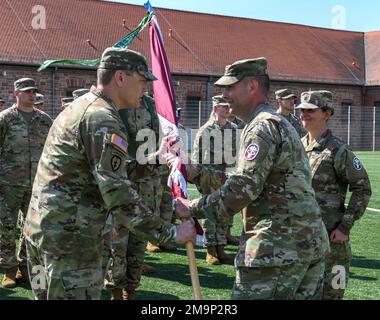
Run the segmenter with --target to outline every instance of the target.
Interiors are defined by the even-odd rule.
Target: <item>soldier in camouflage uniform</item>
[[[365,211],[371,195],[371,188],[369,179],[365,169],[359,160],[346,144],[332,133],[327,127],[327,122],[334,112],[332,101],[332,93],[328,91],[312,91],[302,93],[301,104],[296,108],[301,110],[301,119],[304,126],[308,131],[308,135],[304,137],[302,141],[309,159],[312,170],[312,182],[316,197],[322,212],[322,218],[326,226],[330,239],[331,252],[326,257],[326,266],[323,299],[342,299],[348,279],[350,262],[352,257],[349,239],[349,235],[355,221],[359,219]],[[347,208],[344,206],[348,189],[352,194]]]
[[[245,127],[245,122],[235,115],[231,113],[229,119],[229,121],[237,125],[237,134],[236,132],[237,145],[239,145],[240,137],[244,127]],[[233,225],[233,219],[232,217],[232,221],[228,227],[226,236],[227,242],[227,244],[236,245],[240,244],[239,243],[239,239],[235,237],[231,234],[231,230]]]
[[[44,95],[43,95],[39,93],[36,94],[36,99],[34,105],[35,108],[43,111],[46,108],[45,103]]]
[[[291,90],[287,89],[282,89],[275,92],[276,100],[278,108],[277,112],[286,118],[293,126],[296,130],[298,134],[301,138],[305,136],[307,132],[298,118],[294,114],[294,109],[295,101],[297,97]]]
[[[222,221],[226,221],[233,215],[243,209],[243,230],[237,255],[235,259],[236,277],[232,295],[232,299],[321,299],[324,268],[324,257],[328,247],[327,233],[321,218],[321,214],[311,184],[311,170],[305,151],[295,129],[287,120],[275,113],[274,108],[267,104],[267,95],[269,91],[269,79],[267,71],[267,62],[265,58],[238,61],[226,67],[224,76],[215,83],[224,88],[223,97],[230,105],[234,113],[247,123],[242,133],[237,168],[235,172],[230,174],[224,185],[212,194],[192,201],[178,199],[175,204],[177,215],[181,217],[190,215]]]
[[[4,108],[5,102],[3,98],[1,96],[0,99],[0,110],[1,112]]]
[[[0,117],[0,265],[4,270],[5,274],[1,284],[5,287],[16,287],[16,279],[28,281],[25,242],[23,235],[20,236],[18,253],[16,259],[16,237],[17,219],[21,228],[22,228],[30,199],[33,181],[35,176],[38,162],[52,122],[51,118],[44,112],[34,108],[37,89],[34,79],[29,78],[21,78],[14,83],[16,102],[13,106],[1,112]]]
[[[63,111],[66,107],[70,105],[70,103],[74,101],[74,98],[72,97],[63,97],[65,98],[61,98],[61,104],[60,111]]]
[[[156,79],[148,70],[146,58],[139,53],[128,49],[107,48],[102,55],[98,70],[98,86],[91,88],[91,92],[75,100],[57,117],[48,135],[38,168],[24,230],[27,239],[28,265],[33,291],[38,299],[99,299],[104,279],[102,269],[103,241],[102,234],[105,224],[107,214],[111,213],[116,224],[154,242],[163,242],[173,240],[178,242],[195,241],[195,229],[191,220],[176,227],[155,216],[148,207],[144,205],[127,175],[130,166],[135,166],[135,162],[128,153],[128,133],[117,111],[122,107],[137,108],[143,95],[147,88],[147,81]],[[42,265],[47,286],[42,286],[34,281],[38,277],[35,273]],[[154,161],[160,150],[152,156]]]
[[[111,242],[111,247],[112,256],[106,279],[106,287],[112,289],[112,299],[126,299],[131,300],[134,295],[135,289],[139,286],[144,262],[145,249],[147,246],[147,241],[130,232],[121,226],[114,225],[117,235],[116,239]],[[159,122],[155,108],[153,99],[145,94],[139,109],[120,109],[119,113],[127,129],[129,142],[129,153],[131,157],[136,158],[136,151],[146,142],[142,137],[138,137],[139,132],[144,137],[144,131],[149,130],[152,139],[154,139],[153,148],[155,151],[159,146],[159,141],[160,133]],[[129,179],[135,183],[136,189],[144,204],[157,216],[167,222],[171,222],[171,217],[164,217],[160,215],[160,210],[163,192],[162,179],[162,175],[167,177],[168,171],[167,166],[156,164],[145,164],[134,167],[130,166],[128,174]],[[171,206],[171,197],[168,204]]]
[[[80,88],[82,89],[77,89],[72,92],[72,95],[74,100],[85,94],[89,92],[90,90],[86,88]]]
[[[236,124],[237,128],[239,129],[243,129],[245,126],[245,122],[239,118],[235,115],[231,113],[229,119],[229,121],[235,124]]]
[[[230,161],[236,156],[236,134],[237,126],[228,121],[230,113],[229,104],[225,102],[222,96],[215,96],[212,98],[213,104],[213,109],[209,121],[204,124],[199,130],[195,138],[191,162],[198,163],[203,165],[203,167],[209,167],[211,171],[218,172],[216,176],[221,176],[226,175],[227,168],[234,166],[235,162]],[[203,224],[205,239],[205,245],[207,249],[206,262],[211,265],[226,264],[233,264],[233,258],[228,256],[223,250],[227,242],[226,236],[228,228],[232,221],[227,223],[215,222],[215,220],[206,218]],[[225,180],[217,181],[215,179],[211,185],[208,181],[198,181],[201,183],[196,183],[198,190],[202,195],[206,195],[210,194],[222,186]],[[225,157],[230,159],[228,164]]]

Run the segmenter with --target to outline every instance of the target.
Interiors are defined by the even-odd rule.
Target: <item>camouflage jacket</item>
[[[141,146],[145,157],[159,149],[159,139],[162,134],[159,124],[159,121],[155,107],[154,101],[149,95],[144,95],[142,102],[139,108],[135,109],[120,109],[119,113],[127,129],[128,134],[130,151],[133,143],[133,152],[129,152],[133,158],[136,158],[136,154]],[[166,211],[172,208],[171,194],[169,189],[169,195],[165,197],[169,203],[162,203],[162,192],[168,192],[166,184],[168,177],[168,169],[167,165],[153,164],[141,164],[137,161],[128,165],[128,177],[137,184],[139,195],[152,211],[159,215],[161,204]],[[149,144],[148,148],[144,148],[144,144]],[[149,142],[145,140],[149,139]]]
[[[280,113],[278,114],[280,114],[288,120],[288,122],[290,122],[296,130],[300,138],[304,137],[307,133],[306,129],[303,126],[299,118],[294,115],[291,112],[288,117]]]
[[[0,113],[0,183],[5,184],[19,186],[32,186],[36,171],[38,162],[40,158],[52,121],[49,115],[37,109],[33,109],[33,114],[30,123],[26,122],[16,105]]]
[[[332,134],[328,129],[317,142],[309,143],[309,137],[305,136],[302,140],[311,165],[313,178],[312,184],[316,194],[316,197],[322,212],[322,217],[328,231],[330,233],[337,228],[344,233],[348,234],[353,225],[354,221],[360,218],[364,213],[369,201],[371,194],[371,188],[369,179],[365,169],[359,160],[343,141]],[[346,209],[345,202],[348,188],[352,193],[350,201]]]
[[[192,201],[190,207],[193,214],[199,218],[204,217],[215,220],[227,220],[232,215],[244,208],[243,217],[244,229],[236,259],[237,266],[255,267],[270,266],[280,266],[302,261],[308,261],[322,257],[328,248],[328,240],[327,233],[322,221],[320,211],[311,184],[311,171],[307,157],[301,142],[294,128],[282,117],[278,116],[270,106],[261,104],[252,115],[242,134],[238,160],[237,170],[229,176],[224,185],[218,190],[210,195]]]
[[[227,122],[225,125],[221,126],[214,121],[210,120],[201,127],[197,133],[194,143],[191,161],[196,170],[195,174],[191,172],[191,180],[197,187],[200,193],[205,194],[210,194],[222,186],[226,179],[226,171],[228,167],[233,167],[236,163],[235,159],[236,155],[236,144],[237,126],[231,122]],[[229,161],[225,161],[227,157]]]
[[[127,166],[134,161],[128,154],[127,133],[115,105],[94,86],[89,93],[78,98],[57,117],[48,135],[38,168],[24,230],[25,237],[42,251],[57,254],[71,253],[74,249],[83,250],[102,246],[102,232],[109,209],[115,222],[142,237],[154,242],[164,242],[174,237],[174,231],[170,223],[165,223],[144,205],[127,176]]]
[[[235,116],[232,121],[231,119],[230,121],[235,124],[236,124],[238,129],[243,129],[245,126],[245,122],[239,118]]]

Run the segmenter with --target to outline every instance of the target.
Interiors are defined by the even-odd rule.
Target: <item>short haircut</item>
[[[132,75],[134,71],[130,71],[119,69],[110,69],[98,68],[97,71],[97,83],[103,85],[107,85],[111,82],[113,75],[114,77],[115,72],[119,70],[124,72],[127,75]]]
[[[263,75],[261,76],[254,76],[246,77],[246,79],[251,80],[255,80],[257,81],[260,88],[264,95],[268,95],[270,88],[270,80],[268,75]]]

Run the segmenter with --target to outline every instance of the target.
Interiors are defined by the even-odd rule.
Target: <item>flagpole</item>
[[[159,117],[163,133],[167,135],[173,132],[178,132],[176,113],[176,108],[174,88],[172,84],[170,71],[163,43],[162,35],[158,23],[154,14],[154,10],[149,1],[143,5],[153,16],[149,26],[152,66],[153,74],[159,79],[153,82],[154,97],[156,109]],[[186,169],[178,157],[178,166],[173,167],[172,172],[170,173],[168,182],[172,190],[172,194],[174,199],[178,197],[187,197],[186,176]],[[195,300],[202,300],[198,273],[195,256],[193,243],[188,240],[185,245],[189,262],[189,268],[194,295]],[[173,179],[175,173],[177,173],[177,179]]]
[[[186,245],[185,243],[188,258],[189,262],[189,267],[191,279],[193,290],[194,296],[194,300],[202,300],[199,278],[194,250],[194,245],[190,242],[186,242]]]

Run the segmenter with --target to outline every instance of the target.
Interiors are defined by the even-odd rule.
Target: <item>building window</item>
[[[199,102],[201,101],[201,97],[199,96],[187,96],[186,99],[186,106],[185,110],[182,110],[181,115],[181,119],[182,123],[185,127],[194,128],[198,128],[199,126],[199,120],[201,116],[201,121],[202,119],[202,113],[200,116],[199,112]]]
[[[341,105],[341,112],[340,119],[342,124],[344,125],[348,125],[349,111],[350,111],[351,103],[347,102],[343,102]]]

